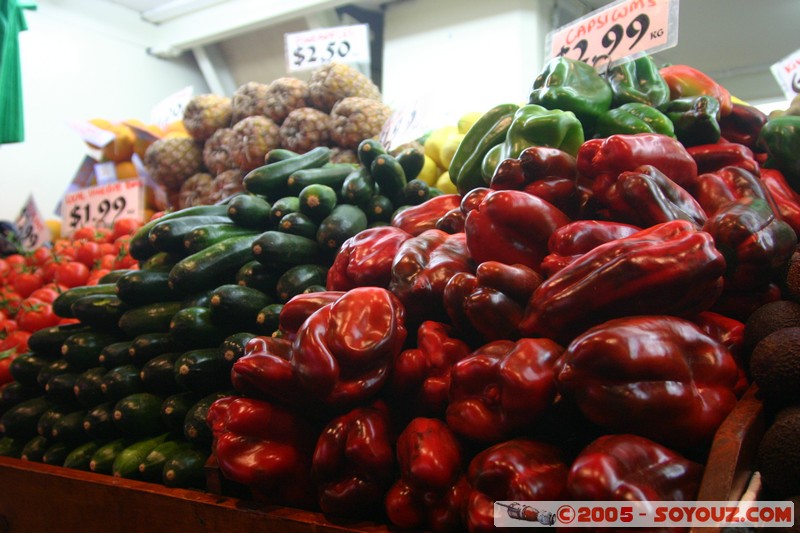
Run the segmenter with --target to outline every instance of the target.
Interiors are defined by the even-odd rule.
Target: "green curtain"
[[[22,9],[36,9],[36,5],[33,1],[19,0],[0,0],[0,143],[21,142],[24,138],[22,83],[19,51],[18,32],[28,29]]]

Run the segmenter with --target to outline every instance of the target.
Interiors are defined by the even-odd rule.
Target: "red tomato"
[[[90,274],[90,269],[85,265],[77,261],[71,261],[60,264],[56,270],[54,280],[59,284],[69,288],[84,285]]]
[[[23,353],[28,351],[28,340],[32,332],[17,329],[6,334],[0,334],[0,352],[4,352],[12,349],[17,353]]]
[[[79,228],[70,236],[73,241],[83,240],[90,241],[95,241],[96,228],[92,226],[84,226]]]
[[[52,252],[49,248],[43,247],[39,247],[28,255],[27,257],[29,265],[40,266],[52,258]]]
[[[34,298],[51,304],[63,291],[57,285],[53,284],[49,284],[32,292],[29,296],[30,298]]]
[[[22,303],[16,318],[19,328],[29,332],[35,332],[48,327],[57,325],[61,318],[53,313],[52,307],[49,303],[33,298],[27,298]]]
[[[93,286],[98,284],[100,279],[111,271],[111,269],[103,268],[99,268],[95,267],[91,272],[85,284],[85,285],[89,286]]]
[[[55,258],[63,260],[70,259],[74,257],[76,248],[74,244],[71,240],[65,239],[59,239],[54,243],[53,248],[53,253]]]
[[[80,323],[79,319],[73,318],[61,318],[58,323],[58,325],[62,325],[75,324]]]
[[[23,298],[27,297],[35,290],[42,287],[44,281],[40,272],[36,271],[23,271],[16,275],[13,281],[13,286],[16,292]]]
[[[114,269],[114,264],[116,260],[116,254],[103,254],[95,263],[94,268],[97,269],[111,270]]]
[[[113,241],[112,232],[111,228],[96,228],[95,233],[94,240],[99,243],[107,243]]]
[[[10,267],[15,271],[20,271],[26,265],[26,261],[25,257],[21,254],[10,254],[12,255],[6,256],[5,260]]]
[[[0,257],[0,278],[5,279],[7,274],[9,273],[11,269],[11,265],[4,259]]]
[[[15,357],[16,359],[17,353],[12,351],[7,352],[9,353],[0,353],[0,385],[2,385],[10,382],[14,379],[9,370],[11,363]]]
[[[0,291],[0,308],[8,315],[12,317],[16,315],[17,312],[22,299],[18,293],[7,287],[3,287]]]
[[[75,253],[74,260],[84,264],[90,269],[101,255],[99,243],[87,240],[77,246]]]
[[[141,221],[135,218],[121,218],[115,221],[112,227],[112,241],[116,241],[119,237],[132,235],[135,231],[143,225]]]

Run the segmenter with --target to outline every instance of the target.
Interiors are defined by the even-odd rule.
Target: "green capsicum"
[[[611,108],[612,90],[608,81],[604,78],[591,66],[581,61],[561,56],[549,61],[535,80],[529,98],[529,103],[540,105],[548,109],[557,109],[573,112],[587,130],[592,128],[597,119]]]
[[[640,103],[656,107],[667,102],[670,94],[670,90],[654,61],[648,54],[634,60],[612,67],[607,71],[606,76],[612,91],[612,107],[618,107],[627,103]]]
[[[676,136],[686,147],[699,145],[716,143],[721,138],[721,129],[718,121],[720,114],[720,103],[714,96],[701,95],[674,99],[661,106],[660,110],[672,121]]]
[[[780,170],[788,181],[796,191],[800,191],[800,116],[792,115],[783,115],[771,119],[761,128],[758,139],[758,145],[766,151],[768,158],[764,166]]]
[[[673,123],[666,115],[654,107],[643,103],[631,102],[612,109],[600,116],[595,125],[594,136],[601,138],[616,134],[658,133],[675,138]]]
[[[488,184],[499,164],[506,159],[519,157],[523,150],[532,146],[543,146],[557,148],[574,156],[584,141],[584,132],[581,123],[573,112],[556,109],[548,109],[542,106],[534,104],[529,104],[521,107],[516,111],[507,133],[504,141],[490,149],[483,158],[482,167],[483,180]]]

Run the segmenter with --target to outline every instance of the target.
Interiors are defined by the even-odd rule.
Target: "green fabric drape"
[[[23,106],[21,71],[18,36],[19,32],[28,29],[22,9],[36,9],[36,5],[33,1],[19,0],[0,0],[0,143],[21,142],[24,138]]]

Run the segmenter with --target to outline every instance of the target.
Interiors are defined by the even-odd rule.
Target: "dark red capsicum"
[[[381,405],[357,408],[330,421],[319,436],[313,455],[312,470],[317,489],[320,509],[326,514],[353,517],[379,516],[383,506],[384,496],[394,480],[394,439],[391,433],[387,409]]]
[[[796,234],[800,235],[800,195],[789,184],[782,173],[776,169],[762,168],[760,174],[761,181],[772,196],[776,209],[782,219],[794,229]]]
[[[494,524],[494,501],[558,501],[567,498],[567,478],[569,469],[559,449],[552,445],[524,438],[518,438],[491,446],[474,457],[469,464],[467,475],[470,489],[465,511],[467,527],[470,533],[489,532],[497,530]]]
[[[459,206],[458,208],[452,209],[443,215],[436,223],[435,228],[450,234],[460,233],[464,231],[464,228],[466,216]]]
[[[453,329],[450,325],[433,321],[424,321],[418,329],[416,347],[403,350],[394,360],[388,388],[392,393],[392,398],[402,399],[402,409],[407,409],[416,416],[443,417],[447,406],[450,383],[450,370],[453,364],[467,356],[471,350],[465,342],[453,336]]]
[[[722,291],[725,260],[715,246],[710,234],[696,229],[689,221],[675,220],[644,229],[627,237],[614,240],[596,247],[565,266],[537,288],[530,299],[519,329],[524,336],[542,336],[565,342],[586,329],[610,318],[639,314],[664,314],[689,315],[708,309]]]
[[[718,142],[720,143],[698,145],[687,148],[688,153],[693,157],[697,164],[698,170],[698,175],[716,171],[729,166],[739,167],[754,174],[758,175],[760,167],[751,149],[744,145],[732,142]],[[689,185],[684,186],[688,189]]]
[[[461,196],[457,194],[444,194],[434,197],[418,205],[406,207],[400,210],[396,211],[391,220],[391,225],[399,228],[414,236],[418,235],[429,229],[434,229],[438,220],[452,209],[460,206],[461,200]]]
[[[308,317],[322,307],[334,302],[344,295],[344,291],[338,291],[331,290],[300,294],[291,298],[282,308],[279,317],[279,331],[282,338],[292,340],[296,336],[297,332]]]
[[[758,109],[752,106],[733,102],[731,112],[725,116],[720,118],[719,123],[722,137],[726,140],[732,143],[739,143],[753,150],[759,151],[757,144],[760,131],[768,120],[768,116]]]
[[[488,193],[479,206],[468,213],[465,225],[466,241],[471,255],[476,262],[495,261],[507,264],[521,264],[538,271],[542,260],[547,253],[547,241],[551,233],[571,221],[566,214],[545,200],[522,191],[504,190]]]
[[[447,424],[458,434],[476,442],[495,443],[510,438],[531,427],[553,403],[556,395],[555,369],[557,360],[563,352],[563,347],[547,338],[524,338],[515,342],[503,340],[491,342],[479,348],[453,366],[450,373],[449,403],[446,414]]]
[[[240,397],[226,397],[213,403],[207,412],[207,422],[214,436],[213,447],[221,472],[226,478],[249,487],[255,499],[273,504],[316,508],[313,486],[311,479],[311,460],[317,435],[313,429],[302,417],[286,408],[257,399]]]
[[[725,289],[710,310],[741,321],[746,321],[749,316],[758,308],[767,303],[781,299],[782,297],[781,289],[777,283],[769,283],[769,284],[746,290]]]
[[[572,463],[567,481],[569,496],[577,500],[600,501],[631,501],[646,502],[669,501],[694,501],[698,494],[704,466],[686,458],[677,452],[649,439],[631,434],[603,435],[586,446]]]
[[[611,241],[629,236],[641,230],[639,227],[619,222],[599,220],[577,220],[559,228],[551,234],[548,244],[549,253],[543,260],[541,266],[542,273],[548,278],[556,272],[579,257],[600,245]]]
[[[505,339],[515,339],[519,337],[518,325],[524,313],[526,303],[535,289],[543,280],[542,275],[524,265],[508,265],[494,261],[485,261],[478,266],[475,275],[467,273],[457,273],[448,281],[443,294],[444,304],[452,323],[461,331],[470,336],[469,332],[476,332],[481,341]]]
[[[391,280],[391,269],[394,258],[402,243],[413,236],[399,228],[391,226],[381,226],[366,229],[345,241],[340,248],[328,272],[326,287],[329,291],[345,291],[356,287],[367,286],[375,286],[387,288]]]
[[[387,516],[392,524],[405,529],[427,529],[437,533],[461,531],[463,527],[463,511],[469,488],[463,473],[461,448],[450,428],[440,419],[419,417],[410,422],[397,439],[396,451],[401,477],[388,491],[385,501]]]
[[[689,186],[689,191],[702,207],[709,217],[714,215],[730,204],[744,198],[757,198],[770,202],[772,201],[766,189],[757,176],[749,171],[737,166],[728,166],[714,171],[699,175],[696,181]]]
[[[639,316],[632,315],[599,324],[575,338],[569,345],[560,361],[557,379],[560,392],[575,401],[585,416],[591,421],[614,432],[638,434],[670,447],[686,449],[709,444],[719,426],[738,401],[734,392],[738,374],[737,365],[726,346],[706,334],[696,325],[688,320],[669,315]]]
[[[744,334],[745,327],[744,323],[734,318],[728,317],[712,311],[704,311],[691,319],[705,333],[725,346],[731,354],[737,364],[738,372],[738,380],[734,388],[735,395],[740,398],[749,386],[746,364],[743,358]]]

